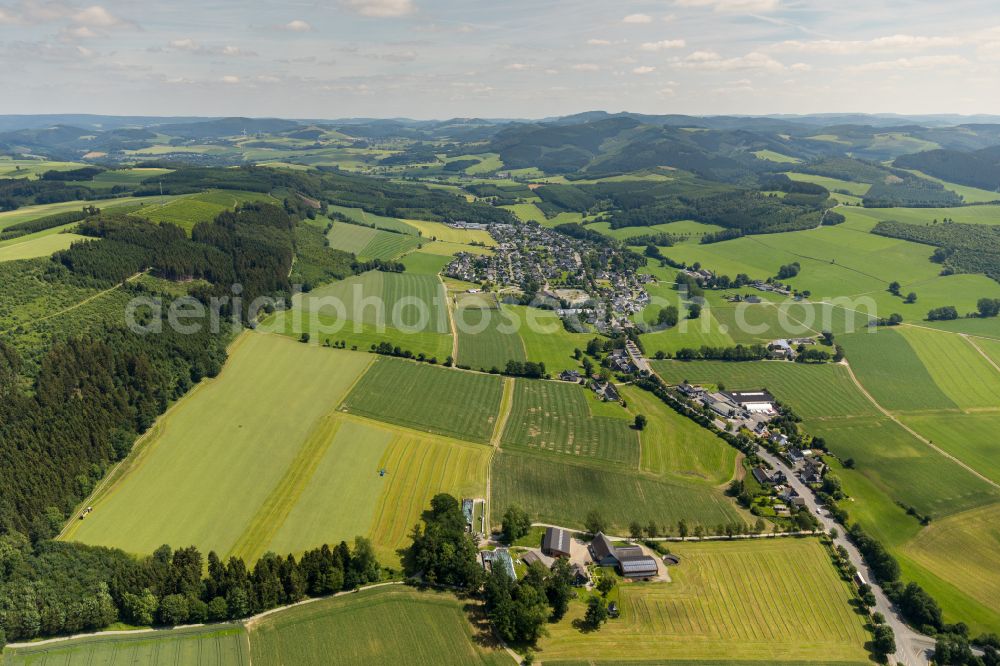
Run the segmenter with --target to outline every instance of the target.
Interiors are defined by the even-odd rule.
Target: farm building
[[[641,547],[632,545],[630,546],[614,547],[608,538],[602,533],[598,533],[590,545],[591,555],[595,563],[601,566],[615,566],[623,576],[634,578],[652,577],[658,575],[658,567],[656,559],[645,554]]]
[[[462,509],[466,523],[466,530],[472,532],[473,528],[474,500],[470,499],[462,499]]]
[[[581,378],[581,374],[577,371],[573,370],[566,370],[561,372],[559,376],[560,380],[568,382],[579,383]]]
[[[551,557],[569,557],[571,553],[571,537],[568,531],[558,528],[550,527],[545,530],[542,546],[542,552]]]
[[[774,404],[774,398],[768,391],[760,390],[761,391],[738,392],[740,391],[722,393],[723,395],[736,405],[752,414],[757,413],[772,413],[775,411]]]
[[[656,558],[644,555],[636,556],[620,558],[618,568],[621,575],[627,578],[640,578],[657,576],[659,572]]]
[[[755,480],[761,485],[769,485],[773,483],[773,479],[769,471],[762,467],[759,466],[752,469],[752,473]]]
[[[480,553],[483,567],[487,568],[491,571],[503,570],[511,580],[516,580],[517,578],[512,559],[509,552],[506,548],[499,548],[493,551],[483,551]]]
[[[536,550],[531,550],[521,557],[522,562],[529,566],[535,563],[539,563],[547,569],[551,568],[554,562],[554,559],[543,554]]]

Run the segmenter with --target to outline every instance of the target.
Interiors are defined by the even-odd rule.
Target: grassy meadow
[[[198,628],[138,633],[124,636],[98,636],[29,647],[6,650],[0,662],[7,666],[90,666],[120,664],[142,664],[146,666],[173,666],[179,664],[197,664],[205,666],[248,666],[250,662],[247,637],[242,627],[234,625],[216,625]]]
[[[565,620],[549,627],[549,636],[540,640],[537,658],[544,663],[614,663],[626,654],[630,663],[652,662],[659,663],[724,663],[867,664],[869,657],[863,646],[869,638],[863,619],[850,604],[853,593],[849,585],[837,576],[824,549],[815,539],[735,542],[731,543],[671,544],[671,551],[679,556],[682,562],[669,570],[673,582],[649,584],[622,584],[617,591],[621,617],[609,621],[600,631],[583,633],[572,624],[584,615],[584,603],[574,602]],[[719,662],[722,653],[728,661]]]
[[[60,250],[68,249],[75,242],[88,239],[86,237],[70,233],[46,234],[40,234],[35,237],[23,237],[7,243],[0,243],[0,262],[11,261],[49,256]]]
[[[474,307],[464,307],[460,305],[453,310],[458,336],[458,352],[455,363],[475,369],[489,370],[493,368],[503,369],[509,360],[519,361],[528,360],[524,345],[512,318],[505,309],[490,309]]]
[[[330,231],[327,235],[331,248],[353,253],[362,259],[373,259],[392,260],[418,247],[421,243],[420,239],[410,234],[398,233],[335,221]]]
[[[402,663],[419,665],[476,664],[510,664],[510,657],[477,634],[466,610],[468,603],[446,592],[420,592],[400,585],[367,590],[358,593],[321,600],[266,617],[253,624],[249,630],[252,661],[255,665],[276,666],[292,663],[302,666],[336,664],[384,664],[388,666]]]
[[[502,391],[501,379],[497,376],[461,371],[390,358],[379,358],[364,375],[344,401],[342,411],[418,430],[484,444],[490,440],[499,411]]]

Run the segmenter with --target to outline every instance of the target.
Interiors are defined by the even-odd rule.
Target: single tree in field
[[[602,532],[606,529],[606,523],[602,515],[597,510],[592,510],[586,515],[585,526],[589,533],[595,534]]]
[[[597,588],[601,595],[605,597],[613,590],[616,585],[616,582],[612,574],[607,574],[602,576],[597,583]]]
[[[647,424],[647,417],[641,414],[635,415],[634,424],[634,428],[640,431],[644,430]]]
[[[686,538],[688,535],[688,526],[686,520],[680,519],[678,522],[678,533],[681,538]]]
[[[898,296],[900,295],[900,291],[901,287],[900,283],[898,281],[894,281],[889,284],[888,291],[892,294]]]
[[[643,528],[641,524],[637,521],[631,521],[629,528],[630,534],[630,538],[634,541],[641,539],[643,532]]]
[[[910,292],[906,297],[904,301],[907,304],[914,304],[917,300],[917,294],[914,292]]]
[[[506,510],[503,516],[502,523],[502,529],[507,541],[511,543],[528,534],[531,526],[531,520],[527,513],[519,507],[515,505],[511,505]]]
[[[585,617],[585,623],[594,630],[599,629],[601,625],[607,621],[608,617],[608,609],[605,601],[598,597],[591,597],[588,601],[588,607]]]
[[[647,535],[651,538],[657,538],[659,535],[659,528],[657,524],[654,520],[650,520],[650,521],[646,529]]]

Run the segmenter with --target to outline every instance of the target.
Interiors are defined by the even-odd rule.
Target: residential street
[[[773,469],[782,471],[786,476],[789,484],[804,499],[808,508],[820,521],[826,531],[836,529],[838,535],[834,544],[845,547],[851,562],[871,586],[876,599],[875,611],[881,612],[894,631],[897,650],[893,658],[896,663],[908,666],[925,666],[930,663],[930,657],[935,647],[935,639],[916,632],[904,622],[896,609],[878,585],[874,583],[872,573],[854,544],[846,537],[844,528],[833,520],[825,510],[819,506],[814,492],[797,478],[790,467],[777,457],[762,448],[757,452],[760,457],[771,465]]]

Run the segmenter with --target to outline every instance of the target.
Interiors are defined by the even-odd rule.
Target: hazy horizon
[[[0,102],[1,114],[87,113],[100,115],[233,116],[300,118],[543,118],[598,108],[624,108],[646,114],[743,115],[835,113],[986,114],[1000,110],[994,71],[1000,56],[1000,11],[983,1],[882,3],[877,8],[856,0],[831,5],[813,0],[636,0],[620,3],[514,0],[501,7],[455,0],[338,0],[327,6],[309,2],[280,5],[222,2],[139,6],[119,0],[102,0],[101,4],[63,0],[0,1],[3,83],[16,92]]]

